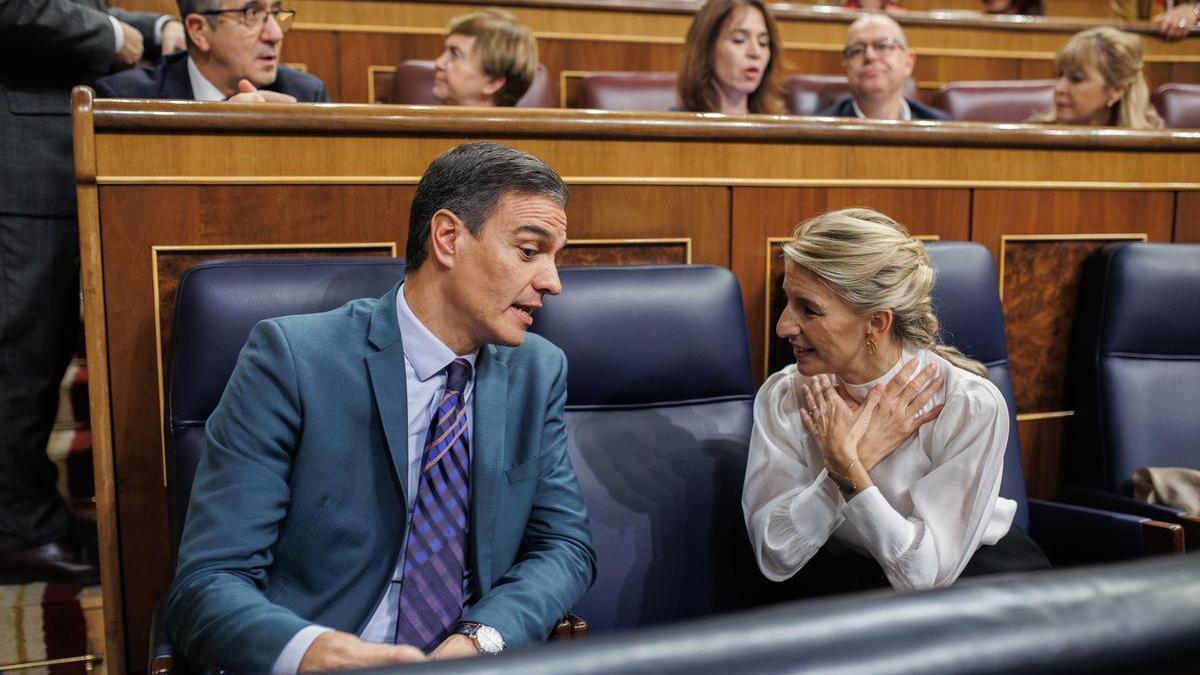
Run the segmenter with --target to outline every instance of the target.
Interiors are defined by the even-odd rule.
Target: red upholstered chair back
[[[1006,123],[1026,122],[1034,115],[1049,110],[1054,104],[1054,80],[1005,80],[1001,81],[965,81],[948,83],[935,94],[932,105],[945,111],[955,120]]]
[[[597,72],[583,77],[579,83],[578,92],[579,107],[583,108],[616,111],[667,111],[677,104],[676,74],[672,72]]]
[[[391,96],[387,103],[419,105],[434,105],[438,103],[432,96],[432,89],[435,70],[433,61],[417,60],[409,60],[398,65],[395,72]],[[516,107],[556,107],[545,66],[539,64],[534,80],[526,94],[518,102]]]
[[[1153,102],[1163,118],[1168,128],[1200,128],[1200,85],[1194,84],[1168,83],[1157,88],[1153,95]]]
[[[846,77],[842,75],[790,75],[785,80],[783,90],[785,107],[790,114],[811,116],[817,114],[824,108],[850,93]]]

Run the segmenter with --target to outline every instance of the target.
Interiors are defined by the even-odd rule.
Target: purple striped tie
[[[455,359],[447,368],[447,386],[431,422],[425,446],[415,506],[408,538],[399,602],[396,643],[413,645],[427,652],[436,647],[460,617],[463,604],[463,577],[468,509],[468,460],[467,411],[464,392],[471,375],[471,366],[465,359]]]

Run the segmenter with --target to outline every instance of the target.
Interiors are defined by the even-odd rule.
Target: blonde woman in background
[[[1157,129],[1163,126],[1162,120],[1150,102],[1150,92],[1143,74],[1143,44],[1138,36],[1109,27],[1097,27],[1077,33],[1057,53],[1055,59],[1056,79],[1054,91],[1055,108],[1035,119],[1042,122],[1093,126],[1111,126],[1135,129]]]
[[[794,595],[813,596],[889,585],[899,590],[947,586],[963,575],[1049,567],[1041,550],[1012,523],[1017,503],[998,496],[1010,418],[1003,395],[987,378],[984,366],[938,341],[938,322],[930,307],[935,274],[923,245],[887,215],[859,208],[826,213],[799,225],[784,248],[786,307],[777,324],[777,334],[791,343],[796,363],[769,377],[757,394],[743,501],[746,524],[761,572],[774,582],[796,577]]]

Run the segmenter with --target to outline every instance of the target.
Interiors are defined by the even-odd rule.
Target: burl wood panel
[[[1012,366],[1014,391],[1018,412],[1066,411],[1066,360],[1079,289],[1079,279],[1084,259],[1113,239],[1068,239],[1027,241],[1009,240],[1004,245],[1002,286],[1007,338]]]
[[[774,272],[769,287],[775,290],[781,282],[781,268],[777,265],[768,270],[767,238],[787,236],[796,224],[821,212],[853,206],[868,206],[886,213],[907,226],[914,235],[933,236],[946,240],[965,240],[969,238],[969,191],[964,189],[844,188],[765,188],[739,187],[733,189],[733,242],[732,269],[741,282],[752,356],[757,378],[761,379],[770,372],[766,365],[766,346],[774,341],[774,325],[778,315],[778,307],[768,310],[766,295],[768,271]],[[771,262],[779,262],[778,257],[772,257]]]
[[[556,259],[558,266],[563,267],[601,266],[606,265],[641,265],[688,264],[688,242],[654,243],[629,242],[625,243],[592,243],[584,242],[571,242],[559,254]]]
[[[1200,193],[1194,192],[1180,192],[1177,196],[1173,241],[1184,243],[1200,243]]]
[[[1145,235],[1150,241],[1171,241],[1174,198],[1171,192],[1022,190],[975,190],[973,204],[972,239],[990,248],[1003,269],[1000,281],[1015,396],[1019,413],[1038,413],[1064,410],[1065,358],[1076,303],[1081,261],[1088,253],[1117,235]],[[1062,237],[1053,240],[1017,241],[1010,237],[1028,235]],[[1004,245],[1005,256],[1001,256],[1001,235],[1011,235]]]
[[[145,654],[149,620],[154,594],[166,588],[170,580],[162,464],[153,307],[152,246],[352,243],[363,242],[395,242],[402,250],[407,228],[407,211],[413,188],[406,186],[289,186],[285,191],[266,186],[103,186],[99,188],[108,334],[115,476],[118,488],[117,519],[120,528],[126,646],[131,664],[142,662],[138,655]]]

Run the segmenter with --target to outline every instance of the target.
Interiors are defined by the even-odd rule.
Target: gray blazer
[[[0,0],[0,158],[0,213],[41,216],[72,217],[76,212],[69,96],[72,86],[89,83],[111,69],[116,44],[108,14],[134,26],[144,37],[147,58],[157,57],[153,36],[154,25],[160,15],[106,8],[102,0]]]

